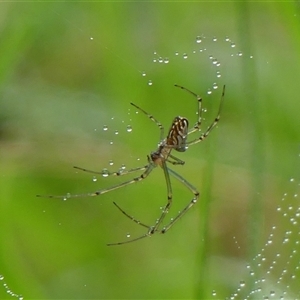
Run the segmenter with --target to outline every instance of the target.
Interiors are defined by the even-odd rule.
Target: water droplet
[[[117,131],[116,129],[114,133],[116,134],[114,135],[116,135],[120,134],[119,133],[118,129]]]
[[[92,37],[90,37],[90,40],[94,40],[94,38]]]
[[[142,76],[145,77],[147,75],[146,72],[142,72]]]
[[[131,234],[130,236],[130,233],[127,233],[126,236],[128,238],[130,238]]]
[[[132,132],[132,126],[130,125],[128,125],[126,130],[128,131],[126,132]]]
[[[225,39],[226,42],[229,42],[230,40],[228,36],[226,36]]]
[[[237,55],[240,56],[242,56],[243,55],[241,51],[239,51]]]
[[[154,58],[153,61],[155,64],[157,62],[156,58]]]
[[[212,290],[212,296],[216,296],[217,294],[215,290]]]
[[[212,40],[214,41],[212,42],[214,42],[218,41],[217,40],[216,36],[215,38],[214,36]]]
[[[71,195],[70,193],[67,193],[65,197],[62,199],[65,201],[72,196]]]
[[[163,58],[161,57],[159,57],[158,60],[159,63],[162,63],[163,62]]]
[[[164,60],[165,65],[166,64],[169,63],[169,58],[166,57]]]
[[[218,87],[217,83],[213,83],[213,89],[218,89]]]
[[[122,164],[120,169],[123,170],[127,169],[126,168],[125,164]]]
[[[0,275],[0,280],[3,280],[4,278],[4,276],[2,275]]]
[[[175,54],[175,56],[178,56],[179,54],[180,53],[176,51]]]
[[[104,168],[101,173],[103,177],[108,177],[109,175],[109,173],[108,169]]]
[[[220,71],[217,71],[216,74],[218,75],[216,75],[219,79],[221,76],[221,75]]]
[[[149,86],[153,86],[151,85],[153,84],[151,80],[149,80],[148,83]]]
[[[212,94],[212,92],[209,88],[207,91],[207,94]]]
[[[95,176],[93,176],[92,181],[95,182],[97,181],[97,177]]]
[[[245,281],[240,281],[240,287],[244,287],[245,285]]]
[[[103,131],[107,131],[108,130],[108,126],[106,125],[103,126]]]
[[[199,36],[197,36],[196,39],[196,43],[198,43],[198,44],[202,42],[202,38]]]
[[[113,145],[113,141],[112,140],[108,143],[111,145]]]
[[[291,177],[290,182],[294,182],[294,178],[292,178]]]
[[[114,163],[113,160],[109,160],[109,164],[111,167]]]
[[[183,55],[184,60],[185,59],[189,58],[188,57],[188,56],[185,52]]]
[[[230,46],[233,48],[236,47],[236,44],[232,42]]]

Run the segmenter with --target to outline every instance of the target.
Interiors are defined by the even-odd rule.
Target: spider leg
[[[161,165],[161,166],[163,169],[165,177],[167,188],[167,203],[164,208],[161,215],[152,229],[151,233],[153,233],[157,231],[160,225],[163,221],[170,208],[172,204],[172,190],[170,178],[169,174],[169,170],[166,164],[166,161],[162,160]]]
[[[202,119],[202,97],[193,92],[186,88],[182,86],[175,84],[175,87],[177,87],[189,93],[195,97],[197,97],[196,98],[198,102],[198,119],[195,125],[194,126],[190,131],[189,129],[188,135],[195,132],[199,130],[201,125]]]
[[[224,100],[225,90],[225,86],[224,84],[223,89],[220,104],[218,114],[214,121],[213,122],[202,135],[198,138],[193,140],[186,143],[188,145],[193,145],[198,143],[204,140],[209,134],[212,130],[217,124],[219,122],[220,118],[221,111]]]
[[[149,231],[145,234],[137,238],[130,240],[122,242],[112,243],[107,244],[107,246],[112,246],[121,245],[133,242],[147,237],[151,237],[152,233],[151,234],[152,229],[151,227],[150,231]]]
[[[117,185],[115,185],[109,188],[98,190],[92,193],[79,194],[75,194],[59,195],[36,195],[37,197],[54,198],[58,198],[66,200],[67,199],[72,198],[87,197],[94,196],[98,196],[112,191],[123,187],[140,181],[146,178],[156,166],[155,164],[149,164],[146,169],[140,176],[124,182]]]
[[[185,163],[186,162],[182,160],[170,154],[169,153],[169,157],[173,159],[174,160],[167,159],[167,163],[168,162],[174,165],[184,165]]]
[[[113,172],[106,171],[108,172],[100,171],[96,171],[90,170],[83,168],[75,166],[73,168],[86,172],[94,174],[109,176],[120,176],[124,175],[141,170],[145,170],[148,166],[147,164],[146,166],[134,168],[127,170],[121,170]]]
[[[114,243],[110,243],[106,245],[109,246],[116,246],[125,244],[137,241],[146,237],[151,237],[152,233],[153,235],[155,231],[153,230],[154,228],[153,226],[149,226],[141,222],[135,218],[131,216],[127,213],[115,202],[113,202],[116,207],[129,219],[137,224],[147,228],[149,230],[144,234],[134,239],[122,242]]]
[[[188,188],[194,195],[194,197],[186,207],[184,207],[184,209],[167,225],[161,230],[161,233],[166,233],[174,224],[176,222],[196,203],[199,197],[199,193],[194,186],[193,186],[185,179],[177,173],[174,171],[168,168],[169,173],[174,177]]]
[[[162,162],[162,167],[164,171],[167,187],[167,199],[168,197],[167,203],[164,208],[162,213],[158,220],[156,222],[154,226],[148,226],[142,223],[141,223],[133,217],[129,215],[123,210],[115,203],[114,203],[121,212],[130,219],[136,223],[147,228],[148,228],[148,232],[143,235],[137,238],[123,242],[106,244],[109,246],[116,245],[120,245],[136,241],[146,237],[150,237],[156,232],[157,232],[160,225],[163,221],[171,206],[172,202],[172,191],[169,173],[168,174],[169,169],[167,168],[166,163],[163,159]]]
[[[114,243],[110,243],[106,245],[108,246],[111,246],[120,245],[133,242],[144,238],[147,237],[151,237],[151,235],[155,232],[151,232],[153,231],[153,227],[140,222],[140,221],[129,215],[119,206],[114,202],[113,202],[116,207],[127,217],[131,220],[135,222],[137,224],[147,228],[148,229],[147,233],[146,233],[143,235],[134,239],[133,239],[126,241]]]
[[[129,103],[133,106],[142,112],[158,126],[160,130],[160,140],[163,140],[164,136],[164,128],[162,124],[152,115],[148,113],[144,110],[138,106],[133,103]]]
[[[137,224],[147,228],[148,229],[152,227],[150,226],[149,226],[143,223],[136,219],[132,216],[131,216],[124,211],[116,202],[113,202],[113,203],[124,215]]]

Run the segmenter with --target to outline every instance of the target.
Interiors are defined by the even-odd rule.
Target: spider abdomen
[[[173,121],[167,137],[167,145],[172,146],[176,146],[173,148],[177,151],[182,152],[186,151],[186,142],[188,131],[188,127],[189,123],[187,119],[183,117],[177,116]]]

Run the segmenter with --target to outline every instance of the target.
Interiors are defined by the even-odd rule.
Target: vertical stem
[[[208,299],[211,295],[208,294],[209,278],[208,254],[209,252],[209,226],[210,204],[212,199],[211,192],[212,187],[214,170],[215,150],[215,145],[211,140],[208,144],[207,154],[208,153],[207,159],[207,163],[205,169],[203,173],[205,174],[203,181],[202,187],[202,191],[200,190],[199,210],[200,214],[200,226],[199,230],[200,242],[198,246],[196,258],[196,277],[195,275],[196,280],[195,287],[196,285],[195,299]]]
[[[264,146],[263,121],[261,117],[261,108],[259,104],[257,92],[258,90],[257,77],[254,62],[255,64],[255,55],[254,59],[250,59],[250,55],[253,55],[253,46],[251,36],[251,24],[250,19],[251,5],[245,1],[240,2],[236,2],[237,16],[237,24],[239,41],[238,42],[241,47],[243,53],[242,66],[242,79],[243,95],[247,111],[245,114],[249,118],[244,118],[245,122],[245,126],[249,127],[248,139],[252,145],[251,154],[249,158],[251,169],[251,183],[252,189],[249,196],[248,218],[247,222],[248,226],[248,254],[247,252],[248,258],[254,257],[258,252],[260,248],[262,236],[263,218],[263,204],[260,195],[263,188],[263,175],[265,162],[264,155]],[[259,270],[252,270],[255,272]]]

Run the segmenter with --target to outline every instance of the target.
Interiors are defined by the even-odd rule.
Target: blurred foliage
[[[28,299],[173,299],[200,299],[229,297],[247,274],[246,265],[262,248],[274,224],[284,232],[290,223],[275,213],[283,194],[290,191],[289,179],[299,176],[300,103],[298,93],[298,75],[300,71],[300,14],[298,2],[278,3],[246,2],[191,2],[187,3],[123,2],[74,2],[0,3],[0,156],[1,164],[0,209],[0,227],[1,241],[0,272],[11,291]],[[117,169],[124,163],[128,169],[147,163],[147,155],[156,148],[159,136],[156,126],[129,105],[132,101],[152,114],[168,128],[174,116],[185,115],[194,123],[196,105],[191,96],[173,87],[176,82],[203,96],[203,104],[206,109],[204,127],[215,117],[220,99],[220,88],[209,95],[205,92],[217,80],[219,87],[226,83],[226,94],[220,124],[204,143],[199,144],[178,155],[187,164],[176,167],[178,172],[199,189],[201,196],[199,203],[166,234],[117,247],[107,247],[105,243],[125,240],[128,233],[133,238],[143,234],[144,230],[123,216],[113,205],[114,200],[130,214],[146,223],[153,224],[166,200],[166,188],[162,172],[156,169],[146,181],[94,198],[71,199],[64,201],[35,197],[36,194],[57,194],[90,192],[121,182],[125,178],[105,178],[74,170],[74,165],[100,171],[104,168]],[[172,181],[174,196],[171,217],[189,202],[192,195],[176,181]],[[209,55],[217,56],[221,63],[221,78],[216,78]],[[192,53],[201,46],[196,43],[196,36],[203,36],[203,53]],[[0,284],[0,299],[13,298]],[[299,297],[299,286],[291,283],[288,291]],[[152,61],[161,57],[171,60],[168,64]],[[279,242],[278,247],[283,258],[290,250],[281,250]],[[235,42],[236,47],[230,47],[226,37]],[[256,265],[255,272],[267,272]],[[126,130],[128,124],[134,129],[130,134]],[[300,235],[294,235],[292,245]],[[286,264],[284,258],[278,268]],[[106,124],[109,131],[101,130]]]

